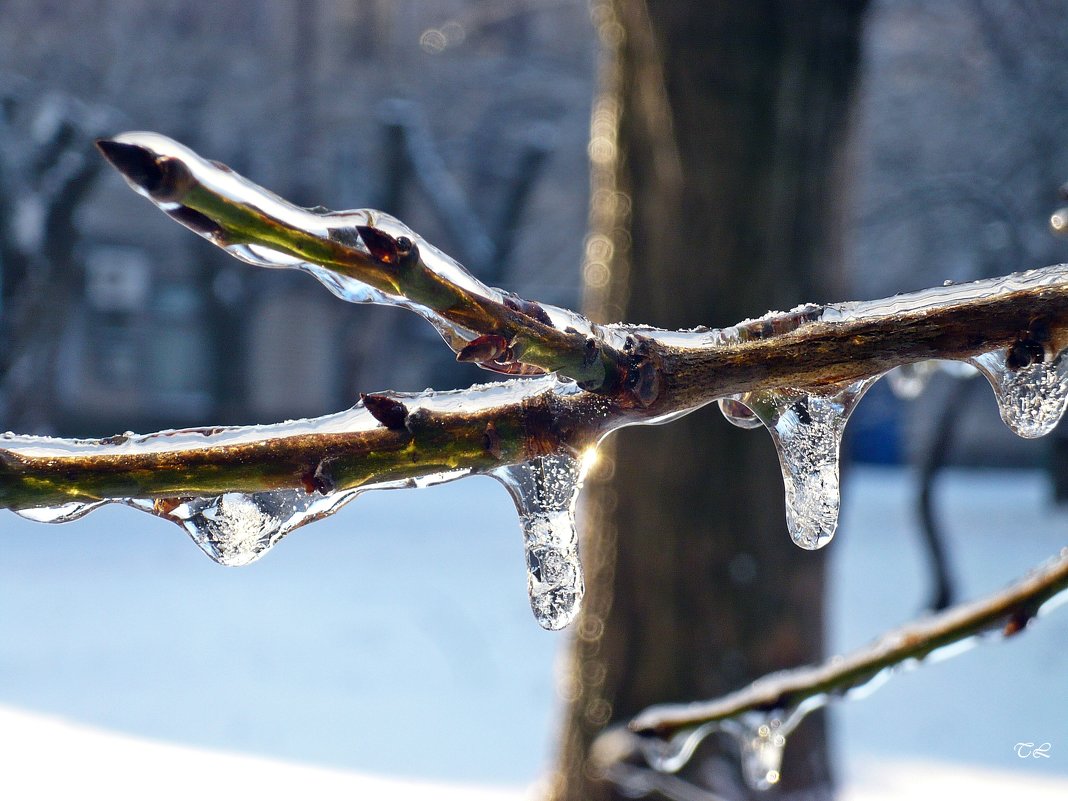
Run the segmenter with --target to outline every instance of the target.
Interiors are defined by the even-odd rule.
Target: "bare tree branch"
[[[234,174],[225,166],[205,160],[178,143],[157,134],[136,133],[98,142],[103,153],[134,187],[173,218],[238,257],[264,267],[299,267],[316,273],[336,292],[351,299],[407,306],[431,321],[463,361],[476,361],[491,370],[508,373],[557,372],[596,389],[616,374],[622,357],[590,337],[583,317],[541,305],[487,287],[388,214],[369,210],[337,213],[299,208]]]
[[[980,365],[1003,396],[1005,415],[1042,415],[1041,426],[1016,426],[1027,437],[1043,433],[1068,405],[1068,376],[1062,353],[1068,341],[1068,266],[1054,267],[867,302],[803,306],[724,329],[663,330],[625,325],[597,326],[574,312],[538,304],[486,286],[397,221],[371,210],[335,213],[298,208],[158,134],[126,134],[99,146],[132,186],[173,218],[242,259],[258,265],[303,269],[348,300],[396,305],[416,311],[437,327],[461,359],[506,372],[557,371],[561,376],[511,384],[497,394],[478,387],[433,397],[389,395],[403,409],[392,426],[364,402],[353,413],[373,422],[354,430],[324,434],[321,420],[286,426],[201,431],[178,439],[166,433],[132,441],[74,443],[9,436],[0,452],[0,504],[13,508],[135,497],[168,497],[303,487],[329,463],[332,487],[351,488],[457,470],[485,472],[552,452],[580,453],[620,426],[661,422],[721,398],[736,398],[760,410],[779,403],[779,411],[808,396],[834,398],[846,388],[875,378],[895,366],[929,358],[975,359],[995,353],[995,363]]]
[[[582,392],[572,383],[551,378],[513,382],[490,406],[483,408],[484,387],[442,394],[448,401],[429,413],[433,426],[409,418],[403,433],[386,426],[347,434],[319,435],[316,420],[299,432],[264,427],[201,431],[194,446],[140,453],[130,447],[108,450],[106,442],[81,443],[72,453],[61,440],[38,440],[42,456],[33,456],[33,444],[13,435],[0,443],[0,504],[13,508],[136,495],[165,496],[302,486],[321,460],[344,454],[345,475],[334,484],[354,487],[380,478],[413,477],[440,472],[444,464],[482,471],[560,449],[580,452],[617,427],[658,422],[727,396],[796,386],[829,392],[847,382],[878,375],[898,364],[930,357],[962,358],[1027,341],[1027,329],[1039,317],[1053,322],[1042,347],[1060,353],[1068,289],[1064,268],[1054,267],[1013,278],[977,282],[930,295],[922,293],[867,304],[815,307],[772,316],[731,329],[673,333],[642,329],[613,329],[607,333],[619,342],[625,378],[610,392]],[[492,456],[481,443],[488,423],[498,430]],[[225,444],[240,431],[241,445]],[[464,404],[476,404],[478,414],[467,411]]]
[[[1012,636],[1023,630],[1046,603],[1068,588],[1068,549],[1063,549],[1059,555],[1003,590],[985,598],[956,606],[886,633],[869,645],[845,656],[835,657],[819,665],[803,667],[766,676],[738,691],[714,700],[685,704],[654,706],[642,712],[630,722],[629,728],[638,734],[665,738],[704,724],[736,718],[749,712],[788,714],[812,700],[841,696],[873,679],[884,671],[911,660],[922,660],[940,650],[988,632],[999,631],[1005,636]]]
[[[385,393],[365,396],[354,409],[318,419],[264,426],[189,429],[95,440],[64,440],[8,434],[0,439],[0,506],[15,509],[133,498],[162,499],[290,489],[322,494],[383,485],[440,474],[458,477],[568,449],[582,449],[596,429],[588,423],[602,404],[596,395],[569,393],[552,377],[527,381],[473,387],[463,391],[428,394]],[[535,425],[550,418],[554,425]]]

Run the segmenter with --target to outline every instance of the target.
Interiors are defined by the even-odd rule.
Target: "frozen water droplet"
[[[200,548],[218,563],[229,566],[245,565],[257,559],[273,545],[281,530],[281,520],[257,502],[255,496],[236,493],[228,493],[220,496],[183,500],[163,515],[183,526]]]
[[[739,745],[742,771],[746,783],[754,790],[768,790],[780,781],[782,761],[788,735],[800,719],[785,721],[777,716],[765,718],[756,713],[721,722],[722,730],[732,735]]]
[[[938,362],[931,360],[918,362],[902,365],[890,371],[886,376],[891,390],[896,397],[906,400],[916,399],[923,391],[938,368]]]
[[[255,561],[287,534],[299,526],[330,514],[355,497],[356,491],[341,492],[323,495],[298,489],[288,489],[256,493],[228,493],[216,496],[156,501],[150,504],[144,500],[130,499],[127,503],[178,523],[207,555],[220,564],[228,566],[242,566]]]
[[[493,473],[508,489],[516,505],[523,533],[526,556],[528,589],[532,611],[539,624],[548,630],[558,630],[569,624],[577,614],[584,591],[584,584],[578,551],[578,538],[575,523],[575,505],[583,474],[582,461],[566,454],[552,454],[498,469]]]
[[[877,380],[878,376],[855,382],[823,395],[807,394],[798,390],[784,389],[751,393],[742,397],[769,430],[777,451],[784,480],[787,524],[792,539],[800,547],[811,550],[823,547],[830,541],[836,531],[840,502],[839,479],[839,457],[842,436],[849,416],[864,393]]]
[[[105,500],[95,502],[72,502],[56,506],[27,508],[13,511],[21,517],[35,522],[50,523],[62,523],[75,520],[87,514],[107,502]]]
[[[788,737],[810,711],[825,705],[826,696],[809,698],[799,707],[767,713],[747,712],[736,717],[710,721],[697,727],[679,731],[668,739],[650,737],[641,739],[642,753],[648,764],[658,771],[674,773],[682,769],[693,755],[700,743],[712,734],[721,733],[730,737],[738,745],[743,776],[748,785],[754,790],[767,790],[780,781],[782,760]]]
[[[968,360],[985,375],[994,390],[1002,420],[1020,437],[1033,438],[1044,436],[1054,429],[1068,406],[1068,361],[1063,350],[1051,359],[1040,344],[1031,341],[1018,343],[1008,350],[991,352]]]
[[[763,424],[755,412],[739,400],[735,398],[720,398],[718,404],[721,412],[728,421],[739,428],[748,429],[758,428]]]

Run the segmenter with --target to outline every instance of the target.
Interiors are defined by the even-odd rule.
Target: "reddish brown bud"
[[[184,501],[180,498],[158,498],[154,500],[153,509],[156,514],[165,515],[169,514]]]
[[[328,460],[324,459],[317,464],[314,471],[307,470],[301,474],[301,482],[307,494],[311,494],[317,492],[323,495],[327,495],[335,489],[335,484],[326,467]]]
[[[373,258],[385,264],[395,265],[399,262],[400,258],[397,242],[393,237],[371,226],[356,226],[356,230]]]
[[[1030,622],[1034,615],[1033,611],[1026,609],[1018,609],[1012,612],[1008,618],[1002,631],[1004,637],[1008,637],[1012,636],[1024,630]]]
[[[462,362],[488,362],[496,359],[506,353],[509,348],[508,340],[503,336],[496,334],[486,334],[478,337],[467,344],[457,355],[456,360]]]
[[[491,420],[487,424],[483,434],[483,448],[496,459],[500,459],[502,454],[500,436],[494,424]]]
[[[1023,339],[1015,342],[1008,350],[1006,361],[1007,366],[1013,370],[1019,370],[1044,361],[1045,355],[1045,350],[1042,344],[1032,339]]]
[[[643,407],[649,407],[659,396],[660,387],[659,372],[652,361],[643,361],[638,368],[638,378],[635,390],[636,396]]]
[[[129,181],[146,192],[155,200],[161,202],[179,202],[196,183],[187,167],[177,159],[156,155],[149,149],[136,144],[105,139],[97,139],[97,146],[108,161]]]
[[[166,212],[170,217],[196,233],[206,236],[223,239],[225,235],[224,230],[213,220],[200,212],[185,206],[180,206],[175,209]]]
[[[378,421],[387,428],[391,430],[405,430],[405,421],[408,415],[407,407],[402,403],[385,395],[373,394],[361,394],[361,399],[369,413]]]
[[[518,312],[539,322],[549,326],[553,326],[553,322],[547,313],[538,303],[526,300],[514,295],[505,297],[504,302],[505,306],[510,309]]]
[[[535,365],[514,361],[504,362],[493,361],[489,362],[484,362],[480,365],[487,369],[498,373],[507,375],[530,376],[544,375],[547,371]]]

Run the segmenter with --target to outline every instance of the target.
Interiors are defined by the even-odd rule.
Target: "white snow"
[[[515,787],[421,781],[338,770],[278,760],[160,742],[79,725],[47,716],[0,707],[0,751],[3,755],[1,786],[7,799],[51,799],[97,797],[186,801],[191,798],[206,799],[234,798],[339,800],[366,799],[385,801],[525,801],[530,794]]]

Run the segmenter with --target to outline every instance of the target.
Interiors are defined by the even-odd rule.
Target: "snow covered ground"
[[[112,798],[135,798],[220,797],[233,791],[265,798],[522,799],[532,795],[551,756],[555,722],[554,668],[565,638],[537,628],[527,606],[518,525],[505,491],[490,479],[476,478],[422,491],[368,493],[333,518],[300,530],[258,564],[235,570],[212,565],[175,526],[125,508],[105,508],[75,523],[50,528],[5,514],[0,519],[0,798],[76,797],[87,787],[105,787]],[[1068,610],[1062,607],[1009,644],[995,643],[895,679],[861,702],[839,704],[834,713],[836,758],[851,801],[954,796],[1068,798]],[[842,526],[832,546],[831,638],[838,650],[850,648],[913,616],[926,592],[907,473],[867,468],[846,474]],[[1068,513],[1050,508],[1038,473],[951,473],[940,488],[955,562],[967,596],[995,588],[1065,545]],[[1049,759],[1020,759],[1013,750],[1017,742],[1051,743]]]

